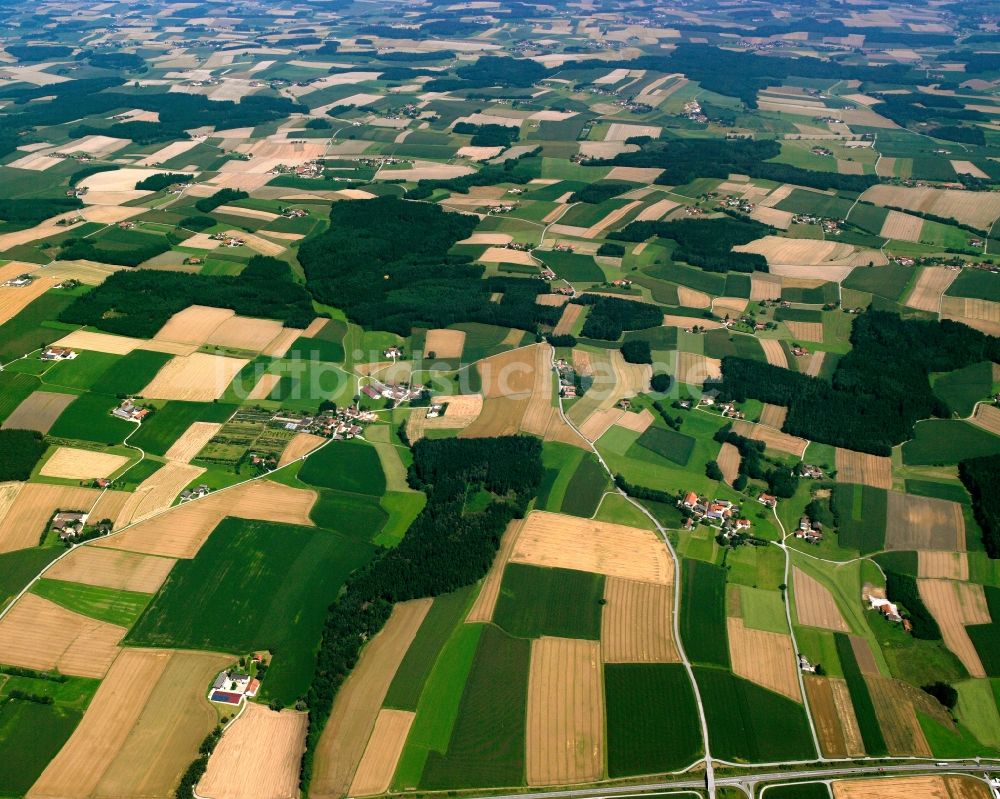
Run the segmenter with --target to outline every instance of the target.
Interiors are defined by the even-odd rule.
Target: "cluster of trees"
[[[650,345],[646,340],[635,340],[625,342],[619,349],[625,361],[634,364],[652,364],[652,353]]]
[[[611,341],[619,340],[625,330],[637,330],[661,326],[663,319],[663,309],[659,306],[647,303],[592,294],[585,294],[570,300],[576,304],[592,306],[581,331],[583,337]]]
[[[734,483],[735,490],[741,490],[746,486],[748,479],[765,480],[771,493],[778,497],[787,498],[793,497],[798,487],[799,479],[797,473],[781,463],[768,458],[765,454],[765,443],[747,438],[733,432],[731,424],[721,428],[713,438],[720,443],[729,443],[736,447],[741,456],[738,475]],[[721,470],[719,475],[716,479],[721,479]]]
[[[70,176],[68,185],[73,188],[84,179],[92,175],[104,172],[118,170],[120,166],[109,164],[92,164],[79,169]]]
[[[476,321],[534,330],[539,322],[554,324],[558,316],[558,309],[535,304],[536,295],[550,291],[542,281],[508,278],[482,279],[483,267],[469,263],[468,257],[447,254],[454,243],[468,237],[476,226],[476,217],[447,213],[435,205],[387,197],[361,202],[343,202],[332,205],[328,231],[303,243],[298,253],[309,288],[318,300],[342,308],[352,320],[366,327],[409,335],[413,326],[442,327],[461,321]],[[489,301],[494,290],[505,294],[500,304]]]
[[[488,124],[480,125],[464,122],[459,122],[452,127],[455,133],[472,136],[470,144],[474,146],[493,147],[509,147],[519,139],[519,127],[496,124]]]
[[[458,68],[455,72],[456,77],[447,77],[434,79],[425,84],[426,91],[448,91],[492,87],[529,87],[552,74],[551,70],[536,62],[529,59],[520,59],[504,56],[484,56],[472,63]]]
[[[620,231],[610,234],[614,238],[626,241],[644,241],[654,236],[675,240],[678,245],[671,256],[674,261],[683,261],[708,271],[721,272],[735,271],[748,272],[757,271],[768,272],[767,260],[759,254],[731,252],[733,246],[744,244],[775,232],[772,227],[747,218],[724,217],[713,219],[684,219],[672,221],[644,221],[632,222]]]
[[[934,395],[929,382],[930,373],[951,371],[985,360],[1000,361],[1000,340],[955,322],[905,319],[887,312],[871,311],[856,318],[851,336],[852,350],[839,361],[831,383],[760,362],[734,357],[722,359],[723,380],[720,386],[721,398],[742,401],[747,397],[790,407],[784,431],[812,440],[885,456],[889,455],[892,447],[912,437],[913,424],[919,419],[950,416],[948,408]]]
[[[209,197],[205,197],[196,201],[195,206],[198,211],[206,214],[211,212],[220,206],[229,204],[235,201],[248,198],[250,194],[241,190],[229,188],[223,188]]]
[[[200,232],[208,229],[216,224],[216,220],[210,216],[200,215],[194,215],[183,218],[178,224],[179,228],[196,232]]]
[[[195,177],[191,174],[183,173],[157,173],[146,178],[136,183],[135,188],[137,190],[159,191],[172,185],[180,183],[190,182]]]
[[[919,593],[916,579],[911,576],[886,569],[886,595],[892,601],[903,607],[912,625],[912,634],[916,639],[935,640],[941,640],[942,636],[940,629],[932,614],[925,605]]]
[[[625,246],[611,242],[605,242],[597,249],[597,255],[611,257],[623,257],[625,254]]]
[[[65,58],[71,54],[73,49],[69,46],[59,45],[19,44],[10,44],[4,48],[8,53],[19,61],[28,62],[34,62]]]
[[[0,199],[0,218],[5,224],[5,229],[24,228],[31,227],[55,215],[82,208],[82,202],[76,197],[59,197],[57,198],[34,198]]]
[[[972,505],[975,517],[982,531],[983,541],[988,556],[993,559],[1000,558],[1000,454],[963,460],[959,464],[959,476],[972,498]]]
[[[861,192],[878,182],[878,177],[871,175],[848,175],[810,170],[768,160],[780,155],[780,145],[772,140],[739,140],[733,141],[686,139],[648,141],[638,152],[622,153],[611,159],[595,160],[588,163],[603,165],[659,168],[664,170],[655,182],[664,185],[678,185],[687,183],[699,177],[727,178],[730,173],[748,174],[752,177],[784,182],[826,190],[830,189]]]
[[[590,204],[598,204],[621,194],[634,187],[633,184],[613,181],[599,181],[588,185],[573,193],[570,198],[570,203],[582,202]]]
[[[518,185],[524,185],[541,175],[542,160],[538,155],[540,147],[530,152],[525,153],[516,159],[508,159],[501,165],[489,165],[471,174],[449,179],[420,179],[415,188],[409,191],[408,198],[413,200],[426,199],[437,189],[442,189],[456,193],[467,194],[471,187],[495,185],[502,183],[512,183]]]
[[[70,238],[65,240],[59,254],[59,258],[65,260],[90,260],[103,263],[134,267],[154,257],[170,250],[172,243],[177,243],[178,239],[171,233],[164,236],[138,234],[132,238],[129,248],[111,248],[102,246],[99,239],[81,238]]]
[[[129,71],[133,72],[146,71],[146,67],[144,59],[136,53],[116,52],[88,52],[80,55],[91,64],[91,66],[103,69]]]
[[[29,478],[33,469],[46,450],[47,446],[41,433],[33,430],[17,429],[2,429],[0,433],[0,481],[24,481]]]
[[[60,314],[60,321],[93,326],[108,332],[142,338],[152,337],[174,313],[194,304],[233,309],[239,315],[281,320],[288,327],[306,328],[315,315],[310,296],[304,287],[294,281],[289,265],[284,261],[264,256],[254,256],[239,276],[214,276],[140,269],[119,271],[111,275],[99,286],[78,298]]]
[[[380,552],[367,566],[351,577],[338,601],[330,607],[324,627],[315,672],[306,700],[309,711],[307,749],[302,761],[302,785],[307,789],[312,773],[314,751],[330,714],[334,697],[357,660],[362,643],[375,635],[383,626],[396,602],[448,593],[475,582],[486,574],[498,550],[501,536],[510,520],[523,517],[542,480],[541,441],[530,436],[500,438],[421,440],[415,444],[408,479],[412,488],[426,492],[427,503],[396,548]],[[490,492],[491,500],[481,511],[467,511],[466,498],[482,491]]]
[[[668,492],[630,483],[620,474],[615,474],[614,479],[616,487],[625,492],[628,496],[638,499],[668,504],[675,503],[676,497]]]

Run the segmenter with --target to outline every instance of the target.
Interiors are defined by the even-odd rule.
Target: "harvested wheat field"
[[[931,757],[932,753],[917,719],[912,697],[905,684],[893,679],[867,673],[865,679],[889,753],[896,756],[910,755],[924,757]]]
[[[526,398],[530,396],[535,386],[535,373],[539,359],[539,350],[549,351],[548,345],[542,344],[516,349],[483,359],[476,364],[482,381],[482,391],[485,398]],[[548,370],[547,358],[544,369]]]
[[[91,480],[97,478],[107,478],[127,464],[130,459],[126,456],[69,447],[60,446],[42,466],[39,472],[40,476],[78,480]]]
[[[508,525],[501,539],[500,546],[489,571],[484,579],[479,592],[466,618],[467,623],[492,621],[494,610],[498,599],[506,564],[510,557],[516,540],[525,523],[525,519],[513,519]]]
[[[802,368],[802,372],[808,376],[813,377],[818,377],[822,369],[826,353],[821,351],[812,353],[804,359],[805,362]]]
[[[680,315],[665,314],[662,323],[664,327],[676,327],[684,329],[690,329],[696,324],[701,327],[708,330],[720,329],[724,327],[722,322],[712,319],[698,319],[693,317]]]
[[[279,384],[281,380],[281,374],[264,373],[251,390],[247,396],[247,400],[260,400],[267,399],[272,392]]]
[[[788,368],[788,362],[787,357],[780,340],[774,339],[758,339],[763,351],[768,364],[784,368]]]
[[[965,581],[969,579],[969,567],[966,552],[926,551],[918,551],[918,578],[949,579]]]
[[[54,342],[54,346],[60,346],[80,350],[100,352],[110,354],[123,355],[128,354],[144,345],[146,341],[142,339],[96,332],[83,330],[77,330]]]
[[[911,293],[906,301],[906,306],[935,313],[940,313],[942,298],[945,292],[959,274],[959,270],[951,269],[944,267],[924,267],[921,272]]]
[[[957,503],[945,500],[911,495],[890,491],[888,495],[887,520],[885,548],[889,550],[932,550],[965,551],[966,547],[964,517],[961,506]]]
[[[825,757],[836,758],[856,757],[865,755],[859,727],[844,679],[817,677],[806,674],[804,681],[810,712],[816,727],[822,753]]]
[[[277,712],[257,703],[248,703],[239,718],[229,725],[210,758],[204,775],[196,787],[197,795],[209,799],[241,799],[252,796],[256,799],[298,799],[299,762],[304,749],[307,720],[307,714],[288,709]]]
[[[566,335],[570,334],[575,323],[583,310],[584,306],[573,303],[569,303],[564,306],[563,312],[557,324],[553,330],[553,336]]]
[[[476,259],[480,262],[489,264],[500,263],[510,263],[528,266],[534,266],[538,263],[529,252],[502,247],[493,246],[488,249]]]
[[[888,490],[892,488],[892,458],[849,450],[837,447],[835,455],[836,481],[842,483],[852,483],[865,485]]]
[[[973,321],[977,321],[997,325],[1000,321],[1000,302],[978,299],[944,296],[942,300],[941,314],[945,316],[955,318],[974,327]],[[988,331],[992,328],[984,328]]]
[[[721,360],[708,357],[703,355],[687,352],[678,352],[676,376],[678,381],[690,385],[701,385],[710,380],[721,378]]]
[[[249,361],[245,359],[224,357],[198,352],[189,355],[176,357],[166,363],[152,380],[141,392],[142,396],[151,399],[161,399],[209,402],[220,398],[235,377]]]
[[[885,185],[875,185],[864,192],[861,199],[882,206],[892,206],[948,218],[983,229],[989,228],[1000,215],[1000,194],[924,187],[909,187]]]
[[[891,210],[884,221],[879,235],[883,238],[914,242],[919,241],[924,222],[923,218],[897,211]]]
[[[674,597],[673,585],[638,581],[609,576],[605,581],[604,598],[606,603],[602,609],[601,638],[602,655],[605,662],[618,663],[666,663],[680,661],[673,637],[673,623],[672,612]]]
[[[755,440],[764,442],[766,447],[790,454],[802,458],[808,444],[806,440],[781,432],[771,427],[740,420],[733,423],[733,431],[740,435]]]
[[[529,349],[534,357],[532,368],[532,382],[530,398],[519,426],[520,431],[544,437],[552,419],[554,386],[552,367],[552,347],[545,342]]]
[[[1000,436],[1000,408],[983,403],[979,403],[976,407],[975,411],[971,419],[971,423],[995,435]]]
[[[734,673],[798,702],[802,701],[798,681],[798,665],[789,635],[746,628],[741,618],[727,618],[730,654]]]
[[[739,451],[733,444],[726,442],[721,445],[719,453],[717,456],[716,461],[723,475],[723,480],[730,486],[737,477],[741,459]]]
[[[194,305],[173,315],[155,335],[154,340],[202,346],[221,324],[235,315],[234,310]]]
[[[784,323],[794,338],[798,340],[817,343],[822,343],[824,339],[824,330],[822,322],[808,322],[786,321]]]
[[[750,214],[750,217],[755,220],[781,229],[788,229],[792,221],[794,215],[790,212],[781,210],[762,205],[758,205]]]
[[[527,397],[515,398],[496,397],[485,400],[482,411],[477,418],[464,427],[458,435],[462,438],[477,438],[513,435],[518,432],[530,402]]]
[[[654,423],[654,417],[648,409],[644,409],[638,413],[628,412],[623,413],[614,424],[640,434],[644,432]]]
[[[528,686],[525,756],[528,785],[573,784],[591,782],[603,777],[604,757],[604,710],[600,642],[560,638],[543,637],[532,641]]]
[[[388,790],[415,716],[414,712],[384,708],[377,715],[375,724],[349,790],[349,795],[353,797],[383,794]]]
[[[570,298],[568,295],[558,294],[538,294],[535,301],[537,305],[555,307],[561,307],[566,305]]]
[[[898,777],[861,780],[837,780],[832,783],[834,799],[991,799],[991,792],[981,781],[970,777],[929,775],[931,776]]]
[[[427,332],[425,342],[425,348],[426,357],[447,358],[460,358],[464,349],[466,332],[461,330],[439,329],[432,329]]]
[[[614,225],[627,216],[642,204],[642,200],[634,200],[623,207],[615,209],[585,231],[583,237],[589,239],[593,239],[602,236],[603,232]]]
[[[760,418],[759,423],[779,430],[782,428],[787,417],[788,411],[788,407],[766,403],[763,406]]]
[[[174,559],[143,555],[88,546],[76,547],[71,553],[54,564],[45,574],[45,578],[102,587],[145,593],[155,593],[163,583],[175,563]]]
[[[73,612],[28,592],[19,599],[0,622],[0,651],[5,664],[44,671],[57,670],[67,675],[100,678],[104,676],[118,652],[118,644],[127,632],[126,628],[93,619]]]
[[[35,430],[44,434],[48,432],[52,426],[65,409],[77,398],[75,395],[41,391],[35,391],[23,400],[7,418],[3,423],[0,429],[24,429]]]
[[[194,422],[171,446],[167,451],[165,457],[169,460],[184,463],[189,463],[219,431],[222,427],[222,423]]]
[[[560,514],[535,511],[528,516],[514,545],[510,561],[600,573],[610,576],[655,583],[668,584],[673,581],[673,565],[662,542],[651,532],[623,525],[578,518]]]
[[[699,291],[683,286],[677,286],[678,305],[699,309],[705,309],[710,308],[712,300],[711,296],[704,292]]]
[[[987,677],[977,651],[964,626],[972,624],[988,624],[991,620],[982,586],[970,583],[938,579],[919,579],[918,586],[920,597],[939,625],[945,645],[958,657],[971,677]]]
[[[215,328],[206,339],[205,343],[229,348],[252,351],[262,351],[283,332],[284,328],[279,321],[238,316],[231,316]]]
[[[309,454],[328,440],[322,436],[306,433],[297,433],[290,441],[281,454],[279,461],[279,467],[284,466]]]
[[[793,570],[793,589],[796,614],[799,624],[841,632],[850,632],[832,594],[827,587],[805,572],[796,567]]]
[[[667,199],[661,199],[642,209],[636,217],[635,221],[657,221],[661,219],[674,209],[679,207],[680,203]],[[620,166],[618,169],[627,169]]]
[[[139,522],[169,508],[183,489],[205,472],[205,468],[178,462],[169,462],[139,484],[124,505],[115,522],[116,528]]]
[[[756,272],[751,275],[751,301],[768,300],[776,300],[780,299],[782,289],[781,280],[779,276]]]
[[[5,515],[0,520],[0,553],[37,546],[40,538],[52,516],[58,510],[91,512],[99,518],[116,518],[118,514],[130,495],[126,492],[112,491],[102,492],[97,489],[68,486],[40,484],[27,484],[22,487]]]
[[[0,287],[0,324],[5,323],[56,284],[57,280],[47,277],[34,279],[28,286],[16,287]]]
[[[457,395],[449,397],[435,397],[432,402],[446,405],[445,414],[431,419],[426,418],[426,409],[414,409],[407,422],[407,433],[410,440],[415,441],[424,436],[424,431],[430,429],[462,429],[469,426],[481,414],[484,404],[483,395],[477,394]]]
[[[357,663],[337,694],[330,717],[318,744],[310,793],[312,797],[338,799],[348,794],[390,684],[432,603],[431,599],[421,599],[396,604],[384,628],[365,645]]]
[[[734,247],[733,251],[759,254],[765,257],[769,264],[812,265],[826,264],[844,266],[857,266],[866,264],[871,260],[877,265],[888,263],[884,255],[874,250],[860,250],[852,245],[835,242],[810,239],[795,239],[776,236],[766,236],[747,244]]]
[[[596,441],[624,416],[624,411],[616,406],[605,410],[596,410],[578,427],[579,431],[587,440],[592,442]]]
[[[230,655],[162,650],[126,649],[118,656],[73,735],[29,792],[29,797],[71,799],[135,796],[163,799],[171,798],[183,772],[198,754],[198,747],[217,722],[217,711],[207,700],[205,688],[217,672],[235,659]]]
[[[309,512],[318,497],[314,491],[293,488],[265,480],[256,480],[214,492],[202,499],[194,500],[172,508],[151,519],[139,523],[118,535],[100,541],[98,546],[177,558],[193,558],[219,522],[226,516],[312,526]]]

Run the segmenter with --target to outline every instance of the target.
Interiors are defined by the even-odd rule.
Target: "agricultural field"
[[[950,764],[1000,757],[1000,84],[994,17],[961,3],[721,2],[684,3],[352,3],[218,7],[198,0],[155,8],[55,1],[5,6],[0,54],[0,796],[54,799],[238,799],[312,799],[635,788],[693,780],[708,799],[742,796],[760,770],[806,760],[810,769],[903,756],[913,773],[826,779],[788,765],[763,798],[844,799],[867,796],[980,799],[982,783],[944,775]],[[720,773],[748,780],[712,788],[707,753]]]

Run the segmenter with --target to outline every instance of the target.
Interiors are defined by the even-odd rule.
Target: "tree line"
[[[982,531],[982,539],[988,556],[992,559],[1000,558],[1000,454],[963,460],[958,465],[959,477],[971,496],[974,515]]]
[[[661,326],[663,321],[663,310],[660,306],[638,301],[627,300],[593,294],[584,294],[570,300],[575,304],[590,306],[590,311],[586,318],[581,333],[582,337],[610,341],[617,341],[625,330],[637,330]]]

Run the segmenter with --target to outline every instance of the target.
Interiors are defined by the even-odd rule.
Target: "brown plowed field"
[[[515,542],[525,522],[525,519],[513,519],[508,525],[501,539],[500,547],[488,573],[485,578],[479,593],[466,618],[466,622],[491,622],[499,594],[506,563],[509,559],[514,547]]]
[[[339,799],[348,793],[390,684],[432,603],[430,598],[396,604],[385,626],[363,649],[357,663],[337,694],[331,714],[317,747],[310,796],[319,799]]]
[[[621,663],[665,663],[680,661],[673,637],[672,611],[674,595],[673,584],[659,584],[629,580],[617,577],[608,577],[605,581],[604,599],[605,603],[602,612],[601,643],[604,662]]]
[[[0,520],[0,553],[37,546],[41,536],[56,510],[92,511],[99,518],[116,518],[130,494],[118,491],[107,491],[102,498],[100,490],[73,486],[38,484],[26,484],[18,493],[7,513]]]
[[[218,671],[234,660],[233,656],[210,653],[180,652],[167,650],[122,650],[76,731],[31,790],[29,796],[76,799],[136,796],[163,799],[171,798],[181,775],[198,753],[199,744],[217,723],[218,713],[206,698],[206,687]]]
[[[349,795],[353,797],[384,794],[389,788],[414,718],[416,713],[408,711],[389,709],[381,709],[378,714],[375,724],[350,788]]]
[[[769,426],[780,431],[788,415],[788,408],[784,406],[776,405],[765,403],[762,409],[759,424]]]
[[[845,758],[849,756],[863,756],[864,752],[856,719],[847,689],[845,680],[807,675],[804,681],[809,702],[810,711],[816,727],[823,755],[832,758]]]
[[[729,643],[733,672],[738,675],[798,702],[802,702],[797,675],[797,663],[789,635],[746,628],[741,618],[727,618]]]
[[[755,272],[751,277],[751,301],[768,300],[775,300],[780,299],[782,287],[780,277]]]
[[[788,368],[788,360],[780,340],[774,339],[759,339],[759,342],[764,352],[768,364],[784,368]]]
[[[935,313],[940,312],[942,298],[945,292],[958,275],[960,270],[949,269],[945,267],[924,267],[921,272],[909,297],[906,301],[907,306],[917,309]]]
[[[251,796],[255,799],[299,799],[298,781],[300,760],[304,747],[308,715],[288,709],[277,712],[257,703],[250,703],[237,720],[228,727],[209,760],[207,769],[196,789],[198,795],[207,799],[244,799]]]
[[[73,612],[29,592],[23,596],[0,622],[0,651],[3,663],[44,671],[56,669],[65,674],[99,678],[104,676],[118,652],[118,644],[127,632],[126,628],[99,621]]]
[[[77,547],[73,552],[59,561],[44,574],[46,578],[116,589],[154,594],[162,584],[176,561],[172,559],[99,548],[92,546]]]
[[[565,306],[562,314],[557,324],[553,330],[553,335],[565,335],[570,334],[577,319],[580,315],[584,306],[573,303],[568,303]]]
[[[967,555],[963,552],[929,551],[918,551],[918,577],[926,578],[950,579],[964,581],[969,580],[969,568]]]
[[[972,777],[927,775],[923,776],[881,778],[860,780],[836,781],[832,782],[834,799],[991,799],[992,795],[986,785]]]
[[[842,632],[850,632],[832,594],[827,587],[796,566],[793,570],[793,587],[796,613],[799,624]]]
[[[327,439],[322,436],[306,433],[297,433],[290,441],[281,454],[279,461],[279,467],[286,465],[310,453],[324,443]]]
[[[892,488],[892,458],[874,455],[845,449],[837,447],[835,453],[835,467],[837,471],[836,478],[837,482],[861,484],[888,490]]]
[[[981,678],[987,676],[977,651],[967,633],[965,625],[974,624],[988,624],[991,620],[982,586],[974,584],[938,579],[919,579],[918,586],[920,597],[939,625],[945,645],[959,658],[971,676]]]
[[[434,358],[460,358],[464,349],[466,334],[464,330],[432,329],[427,332],[424,347],[427,357],[431,357],[429,353],[434,353]]]
[[[202,499],[188,502],[132,527],[121,534],[101,541],[99,546],[178,558],[193,558],[216,526],[226,516],[313,526],[309,514],[317,496],[314,491],[293,488],[265,480],[255,481],[215,492]]]
[[[35,391],[22,401],[3,423],[0,429],[26,429],[35,430],[44,434],[48,432],[57,419],[70,403],[76,399],[76,395],[64,394],[51,392]]]
[[[975,425],[995,435],[1000,436],[1000,408],[990,405],[981,402],[976,409],[970,422]]]
[[[807,322],[785,321],[784,323],[796,340],[803,341],[821,343],[824,339],[823,323]]]
[[[801,458],[808,444],[806,440],[784,433],[771,427],[741,420],[734,423],[733,430],[738,434],[753,440],[763,441],[766,447],[775,449]]]
[[[169,462],[142,482],[130,496],[115,521],[116,528],[140,521],[168,508],[184,488],[205,472],[204,468],[177,462]]]
[[[866,675],[866,680],[875,710],[890,755],[931,757],[932,753],[920,726],[908,692],[899,681],[875,675]]]
[[[887,524],[885,546],[887,550],[931,550],[962,551],[966,549],[964,516],[961,507],[958,503],[935,498],[914,496],[890,491],[888,495]]]
[[[716,459],[718,465],[723,474],[723,478],[726,483],[731,485],[737,476],[741,460],[739,450],[732,444],[727,442],[722,444],[720,451]]]
[[[221,423],[194,422],[171,446],[167,451],[165,457],[169,460],[177,461],[183,463],[189,463],[219,431],[223,427]]]
[[[528,517],[514,545],[511,561],[543,566],[567,568],[654,583],[669,584],[673,581],[673,565],[662,542],[651,532],[627,526],[534,510]]]
[[[850,635],[850,641],[853,652],[862,673],[866,675],[879,675],[879,670],[875,658],[867,639],[856,635]]]
[[[604,709],[600,644],[594,641],[544,637],[532,642],[528,687],[526,737],[526,772],[528,785],[571,784],[591,782],[603,777],[604,759]]]

